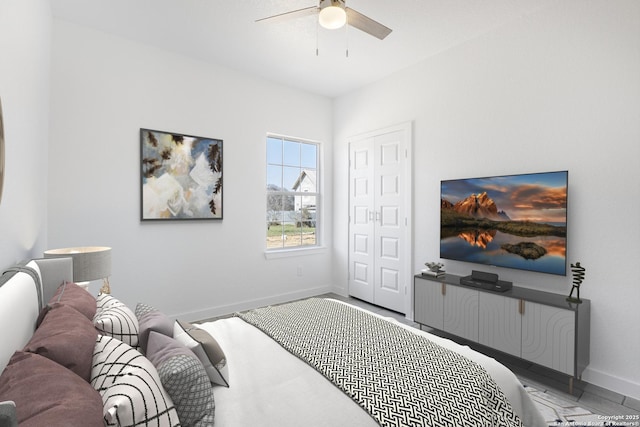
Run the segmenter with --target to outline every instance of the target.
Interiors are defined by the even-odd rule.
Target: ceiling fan
[[[318,15],[319,24],[323,27],[329,29],[335,29],[340,28],[347,24],[375,37],[381,40],[390,34],[392,30],[378,22],[350,8],[346,7],[345,0],[319,0],[319,5],[287,12],[256,20],[256,22],[267,21],[273,22],[286,19],[290,19],[313,15]]]

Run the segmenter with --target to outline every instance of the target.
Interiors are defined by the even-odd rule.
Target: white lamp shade
[[[65,248],[48,250],[44,252],[44,258],[72,257],[73,261],[73,280],[76,282],[82,282],[103,279],[109,277],[111,273],[111,247],[95,247],[81,247]]]
[[[346,24],[347,18],[345,9],[341,7],[337,6],[327,6],[322,9],[319,14],[319,22],[321,26],[327,29],[336,29],[340,28]]]

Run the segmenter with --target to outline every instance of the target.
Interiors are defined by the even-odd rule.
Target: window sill
[[[326,252],[326,248],[322,246],[312,246],[314,247],[296,248],[287,249],[267,250],[264,252],[266,260],[300,256],[304,256],[320,254]]]

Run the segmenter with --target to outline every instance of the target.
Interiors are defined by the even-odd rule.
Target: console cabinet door
[[[414,318],[416,322],[436,329],[443,330],[443,319],[444,315],[443,296],[442,290],[444,285],[439,282],[415,278],[414,299],[415,297]]]
[[[484,345],[521,358],[522,328],[521,330],[522,318],[519,308],[521,303],[519,299],[510,298],[485,292],[480,292],[479,299],[479,343]]]
[[[478,291],[457,286],[446,286],[446,290],[444,300],[444,331],[476,342],[478,341]]]
[[[575,315],[573,311],[556,307],[529,302],[525,302],[522,322],[522,358],[530,361],[573,376],[575,372]]]

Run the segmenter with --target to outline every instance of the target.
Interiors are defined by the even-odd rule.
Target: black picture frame
[[[140,194],[141,198],[140,221],[210,220],[223,220],[223,140],[164,131],[140,128],[140,149],[141,157]]]

